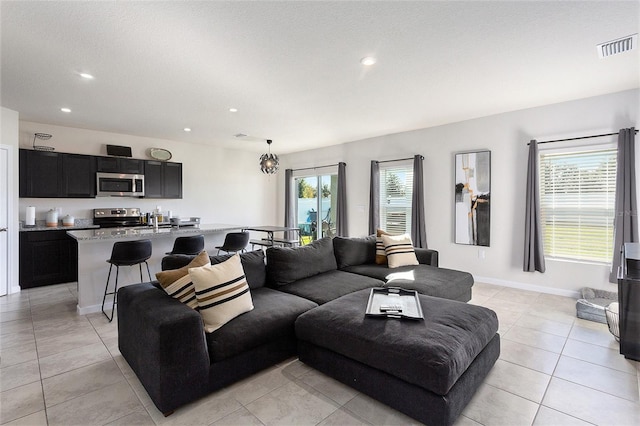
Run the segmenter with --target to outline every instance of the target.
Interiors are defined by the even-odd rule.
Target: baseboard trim
[[[484,283],[525,290],[568,297],[576,299],[582,298],[579,292],[570,290],[553,288],[524,283],[487,277],[474,276],[474,281]]]
[[[84,315],[93,313],[100,312],[102,308],[102,307],[101,303],[100,305],[94,305],[88,306],[81,308],[77,305],[77,313],[80,315]],[[111,307],[111,303],[105,303],[105,310],[109,309],[110,311]]]

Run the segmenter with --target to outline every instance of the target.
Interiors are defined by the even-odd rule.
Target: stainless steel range
[[[142,216],[139,208],[104,208],[102,209],[94,209],[93,221],[94,225],[98,225],[102,228],[129,227],[142,226]]]

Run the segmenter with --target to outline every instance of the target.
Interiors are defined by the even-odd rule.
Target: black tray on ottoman
[[[453,424],[499,357],[500,347],[497,315],[487,308],[418,294],[424,321],[409,321],[391,318],[385,319],[366,317],[365,312],[371,290],[362,290],[341,297],[304,313],[296,321],[296,333],[298,340],[299,359],[314,368],[426,424],[441,425]]]

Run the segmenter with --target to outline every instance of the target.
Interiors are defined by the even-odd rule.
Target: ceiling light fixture
[[[71,112],[71,109],[64,107],[60,109],[62,112],[69,113]]]
[[[191,132],[191,128],[186,127],[182,130],[184,130],[184,132]]]
[[[371,57],[369,56],[361,59],[360,61],[362,65],[369,66],[374,65],[377,61],[375,57]]]
[[[79,74],[82,78],[90,80],[94,79],[94,76],[90,74],[86,73],[81,73]]]
[[[261,171],[266,174],[275,174],[278,170],[279,164],[279,160],[277,155],[271,154],[270,150],[270,146],[273,140],[268,139],[266,141],[269,147],[269,151],[267,154],[263,154],[260,158],[260,163]]]
[[[229,108],[229,112],[230,112],[234,113],[238,111],[238,109],[234,108]]]

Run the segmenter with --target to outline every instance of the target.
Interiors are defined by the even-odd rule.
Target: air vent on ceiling
[[[599,58],[603,58],[615,55],[629,51],[635,49],[637,45],[638,39],[638,34],[634,34],[629,36],[628,36],[604,43],[597,45],[597,47]]]

